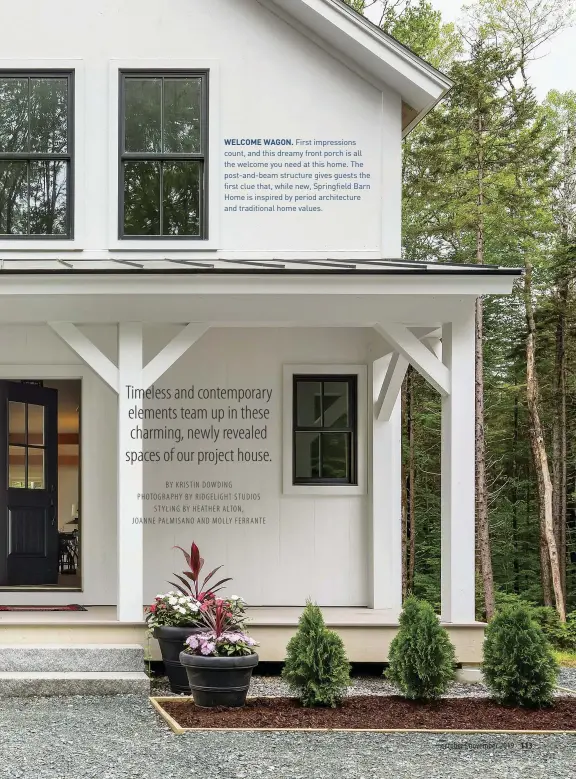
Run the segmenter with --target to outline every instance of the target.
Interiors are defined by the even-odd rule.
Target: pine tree
[[[445,628],[440,623],[430,604],[411,596],[406,599],[399,623],[399,631],[391,643],[389,655],[389,668],[385,673],[388,679],[399,688],[405,697],[415,700],[433,700],[441,696],[454,678],[455,652]]]
[[[482,669],[485,681],[494,699],[503,704],[531,707],[543,707],[551,704],[558,671],[556,660],[540,626],[533,620],[530,608],[523,604],[516,604],[500,609],[486,629],[484,648],[484,658]]]
[[[342,639],[333,631],[326,628],[321,610],[317,605],[308,600],[306,606],[300,618],[298,630],[288,643],[286,661],[281,675],[301,701],[302,705],[306,707],[322,706],[335,707],[341,703],[350,682],[350,665],[347,659]]]

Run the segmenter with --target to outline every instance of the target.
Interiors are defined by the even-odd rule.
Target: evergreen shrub
[[[541,627],[533,618],[533,609],[523,604],[518,603],[500,608],[488,625],[486,630],[483,650],[484,654],[482,669],[485,681],[494,699],[503,704],[537,708],[551,705],[558,672],[558,667],[550,646]]]
[[[320,607],[308,600],[306,606],[300,618],[298,631],[290,640],[287,647],[287,655],[282,673],[283,678],[305,707],[318,707],[322,706],[334,708],[341,704],[347,688],[350,683],[350,665],[347,658],[342,640],[338,634],[326,627]]]
[[[445,692],[454,678],[455,652],[446,629],[441,625],[431,605],[410,595],[406,600],[399,622],[399,630],[391,644],[389,655],[389,667],[385,674],[407,699],[427,701],[437,699]]]

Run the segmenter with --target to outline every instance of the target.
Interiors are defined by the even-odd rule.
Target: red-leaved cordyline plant
[[[190,569],[183,571],[184,577],[177,574],[173,574],[181,583],[168,582],[185,595],[189,595],[201,602],[208,597],[213,597],[219,590],[223,584],[231,580],[231,577],[222,579],[215,583],[207,590],[206,585],[222,566],[219,566],[209,573],[200,584],[200,574],[204,564],[204,560],[200,555],[199,547],[193,541],[190,553],[186,552],[181,546],[173,547],[181,550]]]
[[[213,598],[206,598],[200,607],[198,620],[200,625],[203,625],[216,639],[224,634],[243,630],[245,619],[245,606],[244,601],[236,596],[231,599]]]

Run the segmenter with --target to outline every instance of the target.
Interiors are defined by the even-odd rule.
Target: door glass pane
[[[67,152],[67,127],[68,83],[66,78],[30,78],[30,151],[61,154]]]
[[[200,234],[200,162],[166,162],[163,169],[163,187],[164,191],[163,202],[164,207],[163,216],[163,235],[183,235],[194,236]]]
[[[26,442],[26,423],[25,414],[26,404],[21,402],[9,401],[9,444],[20,444],[24,445]]]
[[[320,434],[311,432],[297,432],[295,435],[295,475],[297,479],[306,479],[319,478],[320,474]]]
[[[26,448],[22,446],[13,446],[9,446],[8,467],[8,486],[11,488],[26,488]]]
[[[201,78],[177,78],[164,80],[164,153],[199,153],[201,142]]]
[[[2,77],[0,81],[0,152],[23,152],[28,151],[28,78],[9,78]]]
[[[348,479],[349,473],[349,447],[350,437],[348,433],[323,433],[321,442],[322,448],[322,478],[329,479]]]
[[[125,108],[125,150],[129,152],[144,152],[148,153],[161,152],[161,112],[162,82],[160,78],[149,78],[145,79],[133,78],[126,78],[124,82]]]
[[[67,230],[66,220],[67,180],[67,163],[63,161],[31,161],[30,166],[30,234],[50,235],[55,234],[65,234]]]
[[[349,387],[348,383],[344,382],[325,382],[323,400],[324,415],[323,426],[327,428],[333,427],[338,428],[346,428],[350,426],[349,415],[349,399],[348,395]]]
[[[322,423],[322,399],[321,395],[322,389],[320,382],[310,381],[298,381],[296,384],[296,425],[299,427],[320,427]]]
[[[18,235],[27,233],[28,188],[27,183],[27,162],[0,161],[0,234]]]
[[[44,446],[44,407],[39,405],[32,404],[28,404],[28,445]]]
[[[160,170],[158,162],[124,162],[124,231],[126,235],[160,235]]]
[[[28,448],[27,452],[28,462],[28,473],[27,477],[28,483],[27,485],[28,489],[45,489],[44,478],[44,449]]]

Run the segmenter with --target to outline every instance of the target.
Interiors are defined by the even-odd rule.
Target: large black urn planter
[[[158,640],[165,669],[170,685],[171,691],[178,694],[190,694],[190,689],[187,674],[181,663],[179,658],[186,640],[190,635],[203,632],[202,628],[192,626],[186,627],[159,626],[154,628],[153,635]]]
[[[180,661],[186,670],[190,687],[195,704],[201,707],[243,707],[245,703],[253,669],[258,663],[259,659],[257,654],[233,657],[205,657],[182,652],[180,656]]]

